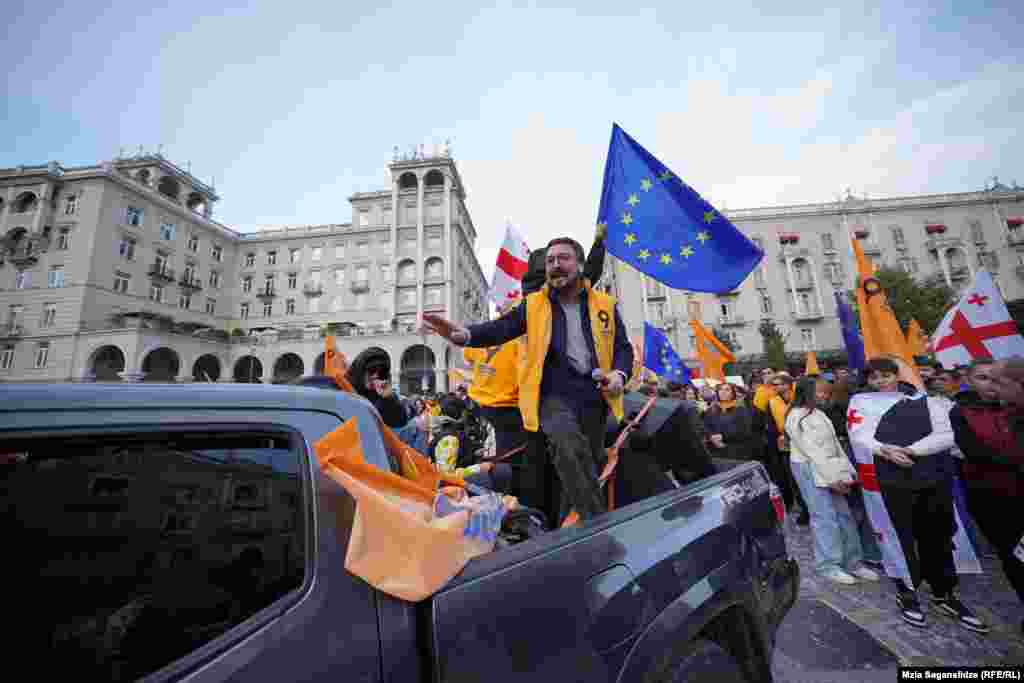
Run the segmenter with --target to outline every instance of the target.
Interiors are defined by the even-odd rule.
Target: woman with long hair
[[[840,442],[830,419],[817,405],[817,381],[813,378],[804,378],[799,381],[785,417],[785,431],[790,443],[790,467],[807,506],[814,540],[815,570],[822,577],[839,584],[850,585],[857,583],[857,579],[876,581],[880,575],[862,565],[862,548],[859,533],[846,498],[855,482],[855,471]]]
[[[736,387],[729,383],[722,383],[716,389],[718,401],[710,407],[704,416],[705,431],[707,435],[711,452],[714,456],[737,460],[756,460],[760,458],[761,435],[755,428],[754,416],[751,408],[740,401]]]

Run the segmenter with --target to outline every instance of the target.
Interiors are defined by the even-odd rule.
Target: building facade
[[[349,359],[366,348],[379,347],[390,356],[394,378],[408,391],[446,387],[448,368],[461,364],[437,337],[423,338],[415,333],[417,319],[424,311],[439,312],[461,323],[487,319],[486,283],[475,255],[476,232],[465,204],[465,191],[454,161],[446,152],[428,155],[421,152],[391,162],[391,189],[351,195],[352,223],[278,228],[242,234],[212,219],[216,190],[158,154],[117,159],[94,166],[62,168],[58,163],[0,171],[0,381],[87,380],[119,381],[285,381],[321,370],[324,335],[336,334],[340,349]]]
[[[843,345],[833,292],[853,289],[857,275],[849,234],[860,240],[865,252],[877,266],[900,267],[922,282],[936,276],[957,291],[970,284],[977,268],[989,269],[1007,301],[1024,298],[1024,188],[1006,186],[995,181],[983,191],[867,200],[850,195],[832,203],[742,209],[724,212],[733,223],[766,251],[763,263],[734,291],[716,295],[670,290],[617,259],[610,258],[603,282],[617,295],[631,338],[642,339],[644,319],[664,328],[679,353],[695,364],[695,345],[688,321],[695,318],[728,336],[740,361],[764,352],[759,327],[763,319],[773,320],[786,338],[787,351],[843,351]]]

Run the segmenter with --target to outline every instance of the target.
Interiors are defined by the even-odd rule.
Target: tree
[[[768,366],[778,369],[786,368],[785,338],[772,319],[763,319],[758,329],[762,337],[765,360]]]
[[[911,319],[916,319],[926,334],[932,334],[947,311],[955,302],[957,298],[952,289],[946,285],[942,277],[936,274],[920,283],[902,269],[892,268],[880,268],[875,275],[886,294],[889,305],[902,328],[906,329]],[[855,296],[851,293],[850,301],[855,302]]]

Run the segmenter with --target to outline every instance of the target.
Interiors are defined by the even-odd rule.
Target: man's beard
[[[575,285],[577,280],[575,272],[559,271],[554,271],[548,274],[547,279],[548,284],[554,289],[559,290]]]

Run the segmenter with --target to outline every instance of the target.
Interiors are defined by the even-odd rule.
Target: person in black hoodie
[[[358,394],[372,403],[386,425],[394,429],[399,429],[407,423],[409,418],[390,382],[390,359],[384,351],[373,347],[358,354],[349,367],[348,376],[349,381]]]
[[[978,528],[996,550],[1007,578],[1020,600],[1024,604],[1024,563],[1013,554],[1024,532],[1024,516],[1012,513],[1024,495],[1024,449],[1018,444],[1010,427],[1014,409],[1000,401],[995,361],[980,360],[974,362],[966,372],[969,389],[958,394],[950,418],[957,443],[965,458],[960,464],[961,477],[966,489],[968,509]]]

